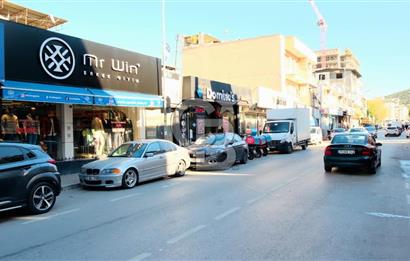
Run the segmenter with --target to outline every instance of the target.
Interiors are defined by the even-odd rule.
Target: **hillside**
[[[392,98],[398,98],[400,99],[400,103],[405,105],[410,106],[410,89],[408,90],[402,91],[385,96],[387,99]]]

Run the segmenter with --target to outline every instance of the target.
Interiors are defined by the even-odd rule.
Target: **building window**
[[[316,67],[318,69],[322,68],[322,64],[317,64]]]
[[[344,68],[345,68],[345,63],[341,63],[341,67]]]
[[[321,57],[317,57],[317,62],[321,62]]]
[[[320,74],[319,76],[319,80],[325,80],[326,79],[325,74]]]
[[[336,79],[342,79],[343,77],[343,73],[336,73]]]

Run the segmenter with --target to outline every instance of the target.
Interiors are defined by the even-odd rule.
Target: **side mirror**
[[[376,146],[382,146],[382,143],[378,143],[380,142],[376,143]]]
[[[154,153],[145,153],[145,156],[143,157],[147,158],[155,156],[154,155]]]

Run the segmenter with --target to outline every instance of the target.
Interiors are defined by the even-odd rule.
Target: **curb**
[[[76,184],[71,184],[62,186],[62,190],[64,191],[69,190],[76,189],[81,187],[80,183],[74,183]]]

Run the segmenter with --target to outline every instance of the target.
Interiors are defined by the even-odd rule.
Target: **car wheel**
[[[325,165],[324,168],[325,172],[329,173],[330,172],[332,171],[332,167],[328,165]]]
[[[368,169],[368,173],[371,174],[375,174],[377,169],[377,164],[373,164],[373,166],[372,166]]]
[[[180,160],[177,166],[177,169],[175,173],[175,176],[181,177],[185,175],[186,169],[186,164],[184,160]]]
[[[129,189],[135,187],[138,182],[139,177],[138,176],[137,172],[133,169],[129,169],[123,174],[122,185],[123,187]]]
[[[293,147],[291,142],[287,147],[286,149],[286,153],[289,154],[291,154],[293,151]]]
[[[302,150],[306,150],[308,145],[307,142],[305,144],[301,145]]]
[[[35,184],[31,189],[29,194],[28,203],[28,207],[30,212],[34,214],[42,214],[48,212],[54,206],[56,199],[55,189],[54,188],[52,184],[48,182],[42,182]]]
[[[264,148],[263,151],[263,156],[267,156],[269,152],[268,149],[269,148]]]
[[[240,163],[242,164],[246,164],[249,156],[248,155],[248,151],[245,150],[243,153],[242,159],[241,159]]]

